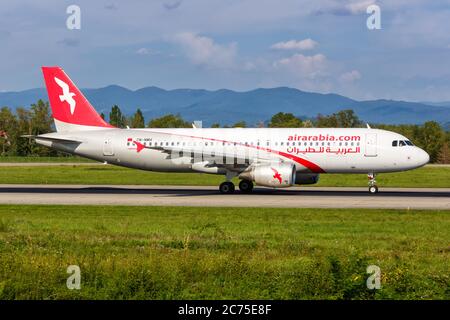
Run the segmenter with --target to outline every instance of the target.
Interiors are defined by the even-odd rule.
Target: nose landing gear
[[[369,183],[368,181],[369,187],[369,191],[371,194],[375,194],[378,193],[378,188],[376,184],[375,175],[376,177],[375,173],[369,173],[368,175]]]

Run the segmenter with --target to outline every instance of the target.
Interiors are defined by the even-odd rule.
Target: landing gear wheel
[[[219,187],[219,191],[223,194],[230,194],[234,193],[235,189],[234,183],[226,181],[228,182],[225,182],[221,183]]]
[[[372,194],[374,194],[378,193],[378,188],[375,184],[374,186],[370,186],[369,188],[369,192]]]
[[[368,174],[369,186],[369,191],[371,194],[375,194],[378,193],[378,188],[376,184],[375,175],[376,177],[375,173],[370,173]]]
[[[253,189],[253,182],[252,182],[248,180],[241,180],[239,184],[239,188],[242,193],[251,193]]]

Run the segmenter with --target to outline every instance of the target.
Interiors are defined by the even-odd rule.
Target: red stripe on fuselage
[[[203,137],[199,137],[195,136],[163,132],[152,132],[158,134],[167,134],[172,135],[192,138],[197,139],[202,139],[217,142],[228,143],[236,145],[245,147],[254,148],[271,153],[274,153],[286,158],[290,159],[304,166],[310,170],[315,173],[326,173],[321,167],[314,163],[310,161],[288,153],[258,146],[246,145],[239,142],[235,142],[219,139]]]

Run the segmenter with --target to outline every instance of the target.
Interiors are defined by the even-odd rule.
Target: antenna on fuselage
[[[372,128],[370,126],[367,122],[366,124],[367,128],[370,129]]]
[[[202,128],[202,121],[200,120],[195,120],[192,124],[193,129]]]

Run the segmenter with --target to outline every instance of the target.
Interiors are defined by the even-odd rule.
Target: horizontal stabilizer
[[[44,136],[36,135],[38,136],[32,135],[23,135],[20,137],[27,138],[37,139],[55,142],[64,143],[82,143],[82,141],[72,139],[60,138]]]

